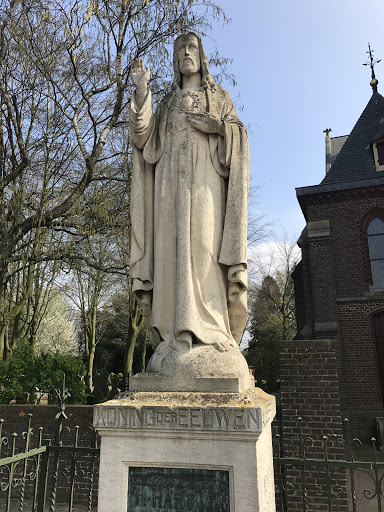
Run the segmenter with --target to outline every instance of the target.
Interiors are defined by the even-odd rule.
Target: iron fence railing
[[[80,441],[78,425],[71,429],[63,425],[67,417],[65,410],[65,402],[69,395],[64,382],[62,390],[57,391],[59,402],[59,411],[56,417],[57,422],[53,439],[47,438],[43,426],[35,430],[32,424],[32,414],[28,414],[26,428],[21,434],[13,433],[6,435],[4,430],[6,423],[0,418],[0,511],[5,512],[12,512],[16,510],[20,512],[56,512],[58,503],[66,505],[65,510],[71,512],[79,510],[90,512],[96,508],[95,481],[98,471],[98,464],[99,452],[97,435],[93,428],[88,429],[86,441],[86,446]]]
[[[277,509],[282,512],[311,512],[316,510],[361,512],[373,511],[384,512],[384,491],[383,487],[384,473],[384,464],[382,454],[376,449],[376,438],[371,438],[371,446],[364,447],[359,439],[351,437],[348,420],[345,420],[345,438],[340,436],[325,435],[318,439],[303,434],[302,420],[300,416],[297,422],[297,434],[290,433],[284,437],[279,433],[275,435],[275,454],[274,459]],[[369,460],[358,460],[362,455]],[[365,474],[365,479],[362,483],[361,474]]]
[[[63,389],[58,392],[59,404],[55,432],[48,437],[43,427],[33,428],[33,414],[27,415],[25,427],[20,434],[5,432],[6,423],[0,418],[0,512],[56,512],[59,504],[66,504],[65,510],[69,512],[82,511],[92,512],[96,507],[96,495],[95,491],[98,468],[99,451],[97,433],[90,428],[85,444],[77,425],[70,429],[66,426],[65,402],[68,393],[63,382]],[[283,432],[275,435],[274,454],[277,512],[313,512],[319,510],[330,512],[384,512],[384,455],[376,449],[376,440],[372,437],[370,447],[366,447],[364,453],[366,460],[362,460],[362,443],[357,439],[351,437],[347,419],[345,423],[345,437],[328,435],[316,437],[307,435],[308,430],[304,428],[302,419],[298,418],[297,427],[290,427],[290,433]],[[361,486],[361,474],[367,478]],[[80,486],[82,490],[80,501],[78,497]]]

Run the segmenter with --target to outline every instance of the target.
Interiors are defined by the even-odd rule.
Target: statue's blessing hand
[[[137,87],[146,87],[150,77],[150,68],[146,65],[144,69],[143,60],[140,58],[134,60],[131,66],[131,77],[133,84]]]

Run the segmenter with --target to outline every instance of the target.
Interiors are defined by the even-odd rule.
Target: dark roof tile
[[[353,129],[329,171],[321,183],[321,185],[371,178],[378,178],[378,173],[375,167],[371,142],[377,138],[379,134],[383,133],[384,123],[380,122],[384,115],[384,97],[378,93],[374,92],[367,105]]]

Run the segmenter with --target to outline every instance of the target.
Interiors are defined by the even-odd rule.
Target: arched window
[[[384,221],[376,216],[370,223],[367,230],[369,250],[372,274],[373,286],[374,290],[384,290]]]

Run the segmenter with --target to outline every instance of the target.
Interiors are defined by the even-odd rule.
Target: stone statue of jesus
[[[184,355],[200,353],[199,366],[191,370],[196,376],[216,375],[218,370],[209,355],[228,353],[225,360],[243,359],[238,348],[238,343],[245,326],[246,314],[247,267],[246,253],[249,158],[247,133],[237,114],[229,94],[215,82],[209,72],[207,60],[201,39],[197,34],[190,32],[175,39],[173,63],[175,75],[171,92],[165,96],[154,114],[149,86],[150,70],[139,58],[132,65],[131,76],[136,89],[131,101],[130,122],[134,142],[131,205],[132,232],[130,273],[133,280],[133,289],[141,303],[151,330],[151,339],[156,350],[147,371],[172,376],[174,372],[173,363]],[[248,371],[244,360],[240,364],[244,372]]]

